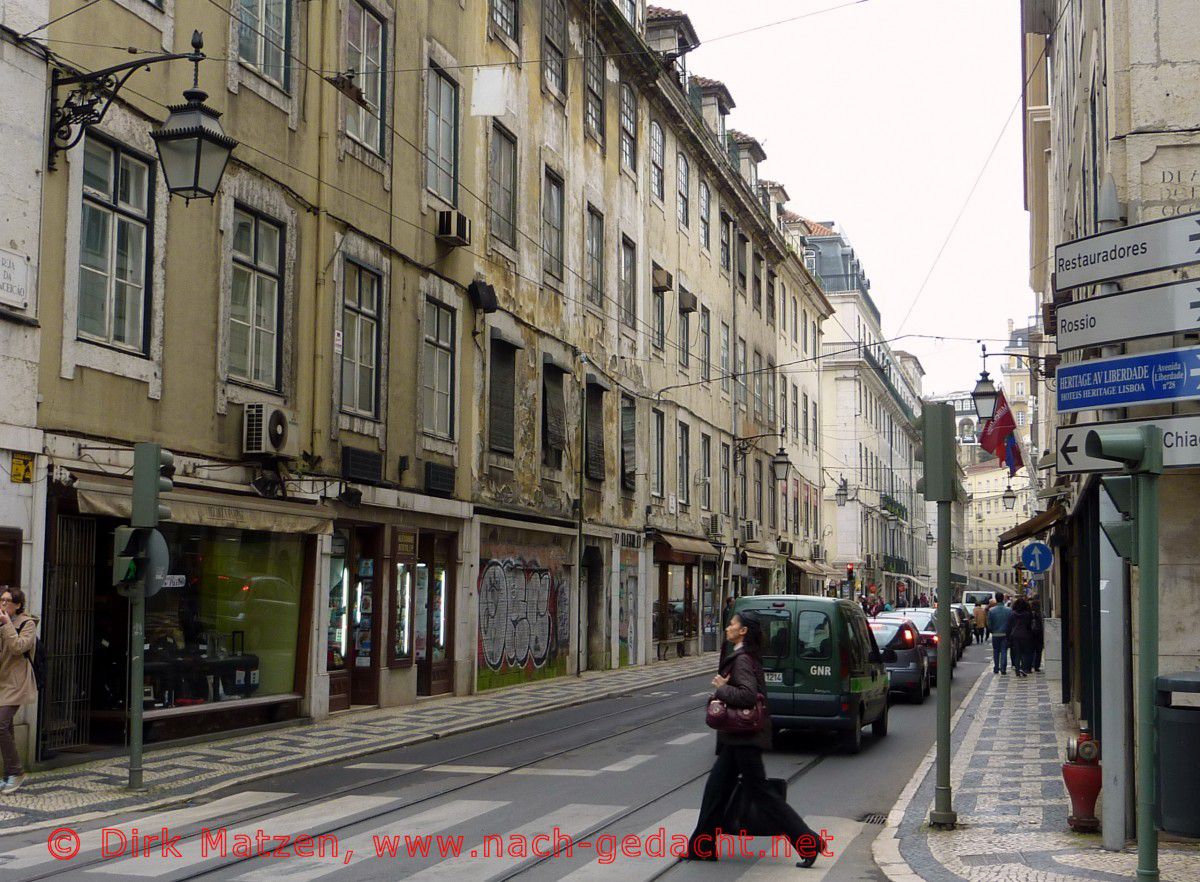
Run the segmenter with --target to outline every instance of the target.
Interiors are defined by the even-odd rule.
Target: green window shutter
[[[508,343],[493,339],[491,351],[489,417],[489,445],[491,450],[509,454],[514,453],[515,354],[516,350]]]

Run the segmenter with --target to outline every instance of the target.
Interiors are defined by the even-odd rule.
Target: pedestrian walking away
[[[734,598],[732,595],[727,598],[722,613],[722,626],[723,628],[727,627],[733,613]]]
[[[0,753],[2,757],[4,778],[0,793],[13,793],[23,784],[24,776],[17,751],[14,734],[14,718],[21,706],[36,700],[38,692],[32,657],[36,644],[37,619],[25,613],[26,597],[19,587],[0,587]]]
[[[1044,618],[1039,600],[1035,599],[1031,601],[1031,626],[1033,637],[1033,655],[1032,659],[1033,671],[1040,673],[1042,657],[1044,649]]]
[[[988,609],[982,604],[976,604],[973,611],[973,630],[975,639],[975,643],[984,643],[985,635],[987,624],[987,615]]]
[[[767,715],[757,731],[741,734],[717,731],[717,757],[706,782],[696,828],[690,837],[687,860],[718,860],[718,833],[737,835],[737,831],[725,826],[727,809],[739,781],[746,799],[773,830],[755,830],[755,834],[785,836],[802,859],[796,866],[811,867],[820,853],[826,851],[826,843],[767,782],[762,754],[771,745],[771,722]],[[711,684],[716,688],[713,698],[724,702],[728,708],[755,708],[760,695],[765,696],[766,686],[761,661],[763,634],[761,623],[752,613],[734,613],[724,635],[734,648],[723,659]]]
[[[1008,638],[1009,622],[1013,614],[1012,610],[1003,604],[1004,596],[1002,592],[996,592],[996,604],[987,612],[987,629],[991,636],[993,652],[993,674],[1006,675],[1008,666]]]
[[[1013,605],[1007,625],[1008,637],[1011,643],[1016,677],[1026,677],[1032,668],[1034,639],[1032,628],[1032,615],[1030,604],[1023,598],[1018,598]]]

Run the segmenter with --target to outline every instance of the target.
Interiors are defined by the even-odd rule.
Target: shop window
[[[409,531],[396,530],[393,539],[393,558],[395,569],[395,577],[392,588],[393,595],[389,613],[388,630],[388,667],[402,667],[410,665],[413,661],[414,641],[413,615],[415,596],[415,581],[417,573],[417,533]]]
[[[167,542],[173,573],[179,575],[180,587],[165,588],[146,600],[145,699],[147,710],[220,703],[245,698],[294,693],[304,554],[303,538],[293,535],[164,523],[159,528]]]

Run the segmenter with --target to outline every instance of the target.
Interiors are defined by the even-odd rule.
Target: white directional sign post
[[[1056,308],[1057,344],[1059,352],[1142,338],[1192,331],[1200,328],[1200,284],[1193,280],[1096,297],[1060,305]]]
[[[1084,442],[1088,432],[1101,427],[1116,425],[1133,428],[1151,425],[1161,427],[1163,434],[1163,465],[1168,468],[1176,468],[1200,466],[1200,413],[1091,424],[1058,427],[1056,440],[1057,468],[1059,474],[1121,471],[1123,463],[1087,455],[1084,449]]]
[[[1060,291],[1134,275],[1200,262],[1200,211],[1126,227],[1061,244],[1056,247],[1054,262],[1054,290]]]

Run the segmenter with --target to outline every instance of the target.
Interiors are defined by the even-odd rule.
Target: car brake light
[[[904,632],[904,641],[907,645],[911,646],[913,643],[913,639],[912,632],[906,629],[905,628]]]
[[[932,643],[936,646],[939,642],[939,636],[935,634],[935,635],[932,636]]]

